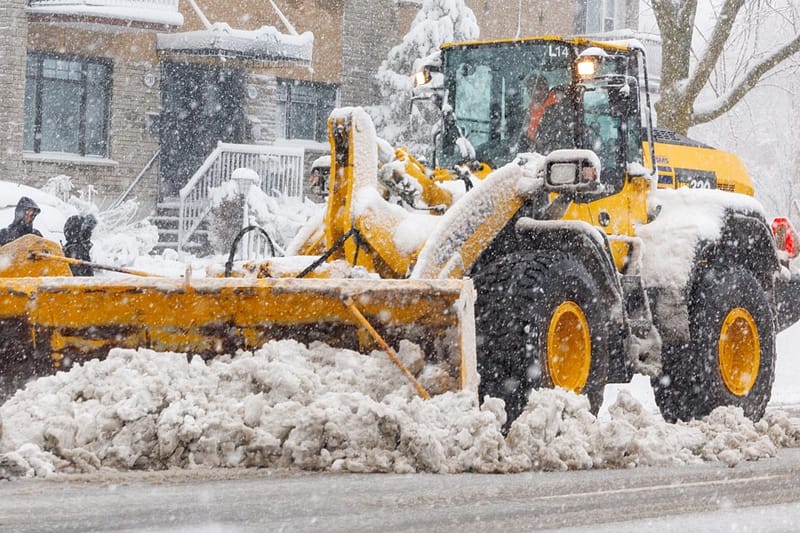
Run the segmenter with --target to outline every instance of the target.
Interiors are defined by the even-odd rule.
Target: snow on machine
[[[750,418],[760,419],[769,400],[775,365],[775,333],[798,319],[798,282],[789,270],[791,229],[782,221],[777,245],[743,165],[733,156],[671,133],[653,129],[643,48],[635,41],[604,42],[550,37],[444,45],[419,74],[418,94],[431,99],[441,110],[441,131],[436,135],[433,168],[428,168],[404,149],[393,149],[377,137],[370,117],[360,108],[338,109],[329,117],[330,169],[325,216],[302,230],[288,252],[295,257],[275,258],[248,267],[249,276],[210,278],[74,278],[56,270],[57,258],[30,254],[46,242],[13,243],[26,265],[0,279],[0,321],[3,376],[36,375],[106,353],[111,346],[138,346],[211,355],[255,347],[270,339],[290,337],[362,349],[382,348],[392,356],[401,338],[416,342],[441,379],[419,383],[420,369],[397,363],[422,394],[465,388],[505,399],[509,423],[521,413],[532,388],[557,386],[586,395],[597,409],[607,382],[628,382],[637,371],[651,377],[657,403],[668,421],[703,416],[719,405],[739,405]],[[0,251],[0,276],[8,264],[4,247]]]

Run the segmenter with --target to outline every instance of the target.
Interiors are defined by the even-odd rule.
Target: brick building
[[[0,101],[0,179],[40,187],[52,176],[69,175],[78,189],[95,188],[100,206],[125,198],[137,198],[145,214],[154,212],[157,204],[174,198],[218,141],[263,145],[281,144],[303,147],[307,159],[326,150],[325,118],[333,107],[376,104],[375,72],[390,48],[402,39],[422,3],[418,0],[275,0],[275,10],[267,2],[198,0],[196,11],[190,2],[174,0],[99,0],[90,4],[75,0],[0,0],[0,90],[5,97]],[[635,0],[466,0],[478,19],[482,38],[581,33],[636,26]]]

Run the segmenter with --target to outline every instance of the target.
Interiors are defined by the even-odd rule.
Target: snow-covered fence
[[[209,214],[212,206],[209,197],[210,190],[230,181],[233,171],[239,168],[250,168],[258,174],[261,180],[261,188],[267,195],[302,198],[303,192],[303,170],[304,148],[220,143],[180,192],[178,250],[182,249]]]

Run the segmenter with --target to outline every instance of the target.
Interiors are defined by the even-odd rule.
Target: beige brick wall
[[[119,163],[110,183],[106,185],[115,197],[125,191],[159,148],[159,137],[157,128],[148,130],[147,114],[158,116],[160,109],[160,68],[159,63],[120,61],[115,62],[112,108],[111,131],[111,157]],[[158,167],[157,161],[130,193],[143,204],[156,204]],[[152,88],[145,85],[145,75],[156,81]]]
[[[10,0],[0,3],[0,57],[2,61],[0,68],[0,105],[0,180],[21,182],[21,153],[23,133],[24,115],[23,105],[24,99],[27,29],[25,10],[26,0]]]
[[[97,190],[95,201],[101,206],[110,204],[126,190],[158,149],[159,139],[157,131],[152,133],[146,131],[146,113],[158,114],[160,102],[159,85],[159,65],[147,62],[134,62],[116,59],[113,64],[113,80],[111,110],[110,151],[108,159],[102,160],[72,156],[65,159],[41,154],[25,154],[23,168],[25,182],[37,187],[44,185],[49,178],[62,174],[70,176],[77,190],[87,191],[90,186]],[[157,190],[157,162],[137,184],[128,198],[138,200],[145,215],[154,209]],[[147,72],[154,75],[156,84],[151,87],[145,86],[144,79]]]
[[[254,144],[268,145],[274,142],[276,137],[276,102],[275,98],[277,79],[274,75],[255,72],[249,72],[245,82],[245,95],[244,112],[249,124],[249,130],[246,135],[245,142],[250,142]]]
[[[570,35],[572,31],[574,14],[574,0],[466,0],[467,5],[472,9],[478,21],[481,39],[506,39],[515,37],[519,26],[519,37],[529,37],[547,35]]]

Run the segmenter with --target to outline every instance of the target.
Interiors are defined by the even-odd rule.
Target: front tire
[[[661,377],[653,380],[655,399],[667,421],[684,420],[705,416],[718,406],[728,405],[741,407],[747,417],[758,421],[763,415],[771,394],[775,363],[775,331],[773,315],[767,295],[752,273],[741,267],[726,269],[714,267],[701,274],[695,283],[689,305],[690,342],[688,346],[668,347],[664,352],[664,371]]]
[[[507,415],[506,429],[524,410],[531,390],[543,387],[559,387],[588,396],[594,412],[600,408],[608,370],[608,307],[594,278],[577,258],[569,254],[540,252],[507,255],[484,267],[473,277],[477,288],[476,317],[478,348],[478,369],[481,375],[480,394],[502,398],[505,402]]]

